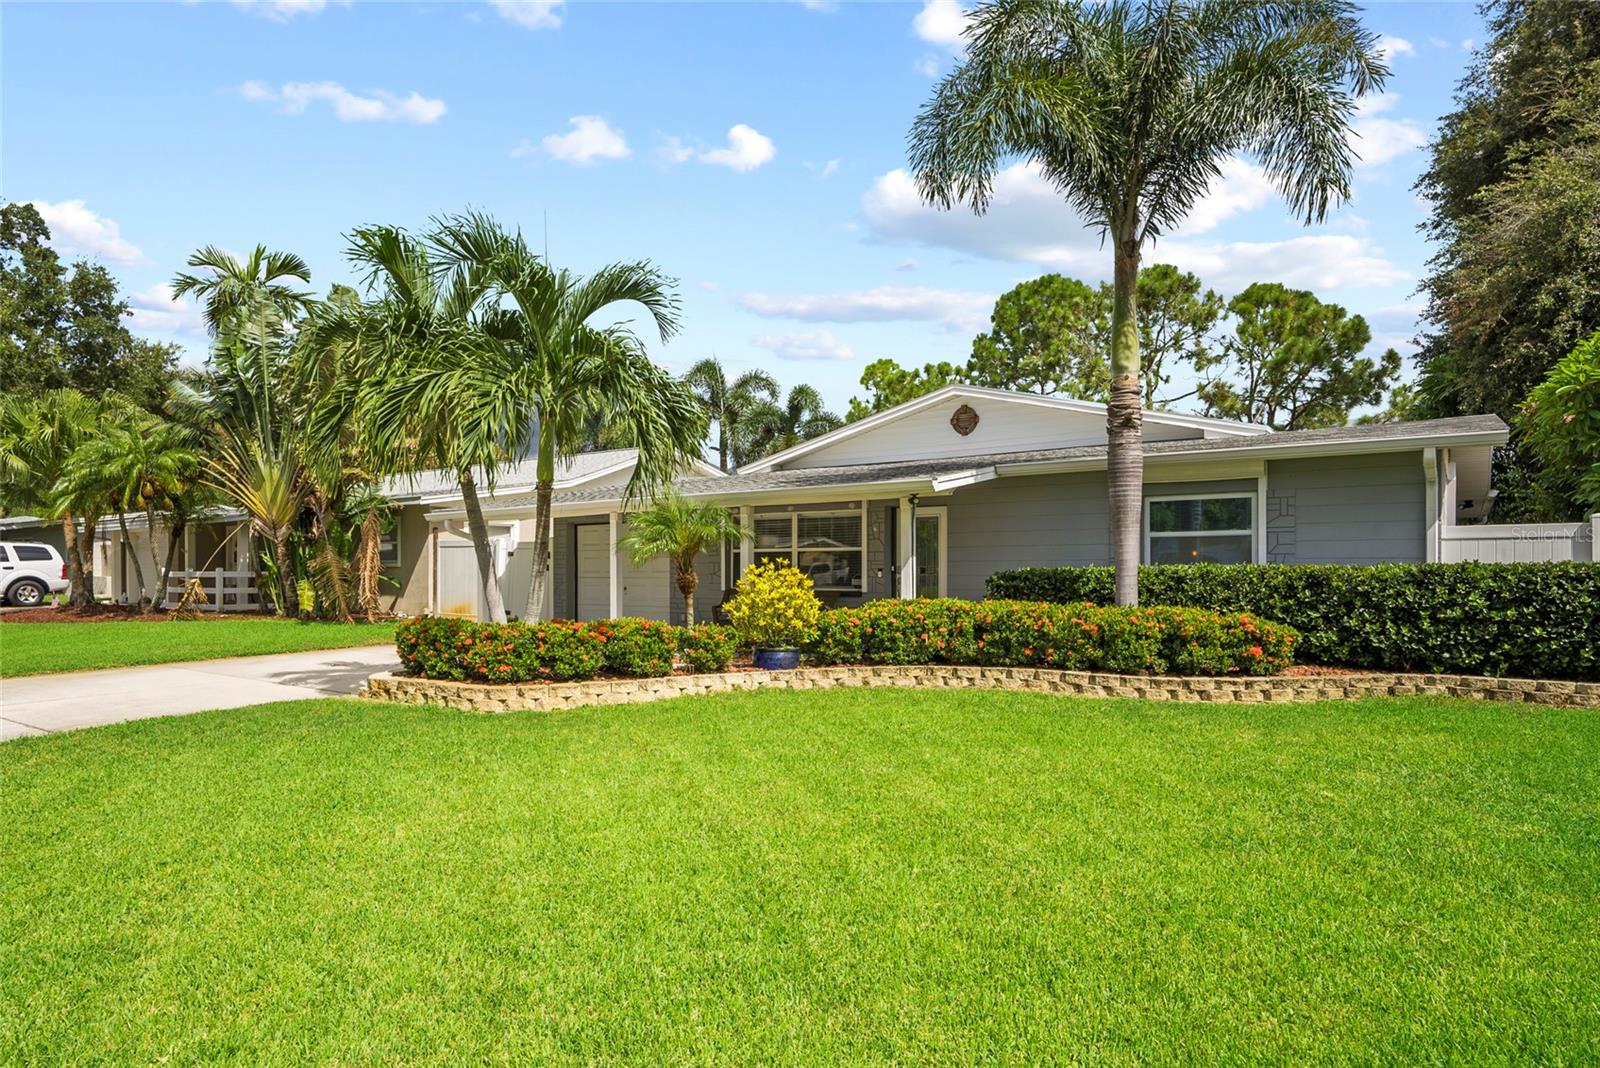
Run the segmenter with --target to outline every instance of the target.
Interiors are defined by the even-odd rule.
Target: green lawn
[[[394,623],[379,624],[303,622],[262,617],[231,617],[193,621],[136,621],[65,623],[0,623],[0,677],[4,677],[250,655],[383,644],[393,641]]]
[[[1596,1063],[1600,1058],[1600,725],[1595,713],[1424,699],[1271,707],[1115,702],[976,692],[766,692],[608,709],[496,717],[328,700],[133,723],[0,745],[0,1047],[17,1063],[861,1063]]]

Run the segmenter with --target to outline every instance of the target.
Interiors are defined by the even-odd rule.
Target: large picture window
[[[1254,497],[1250,495],[1223,495],[1217,496],[1150,498],[1146,508],[1146,559],[1153,564],[1191,563],[1248,563],[1254,560]]]
[[[759,514],[753,519],[754,561],[785,560],[808,575],[818,590],[859,593],[863,590],[864,564],[865,520],[863,510],[798,512],[779,514]],[[736,580],[744,569],[739,546],[731,546],[729,572],[730,582]]]

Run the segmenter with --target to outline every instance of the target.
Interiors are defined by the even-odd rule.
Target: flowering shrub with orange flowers
[[[930,663],[1053,667],[1058,669],[1194,675],[1273,674],[1291,665],[1297,636],[1293,629],[1244,613],[1222,613],[1164,606],[1123,608],[1016,601],[965,601],[949,599],[877,600],[859,607],[824,611],[805,653],[813,663],[911,664]]]
[[[695,671],[725,671],[737,644],[731,628],[710,624],[684,629],[640,617],[584,623],[560,620],[534,623],[515,622],[499,625],[449,618],[424,617],[403,621],[396,630],[397,651],[405,669],[412,674],[435,679],[490,682],[565,681],[593,678],[603,672],[634,677],[670,675],[678,655]]]

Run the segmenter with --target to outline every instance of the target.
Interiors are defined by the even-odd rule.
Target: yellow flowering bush
[[[796,648],[810,640],[815,632],[821,609],[810,578],[785,561],[764,561],[748,567],[735,585],[735,596],[724,608],[729,620],[745,642],[759,649]]]

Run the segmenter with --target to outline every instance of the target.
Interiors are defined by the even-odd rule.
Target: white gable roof
[[[880,463],[1106,444],[1105,409],[1103,404],[965,385],[951,385],[744,466],[742,472]],[[1270,433],[1267,428],[1238,422],[1146,409],[1144,415],[1144,436],[1151,441],[1248,436]],[[977,412],[977,424],[964,436],[952,424],[952,416],[964,404]]]

